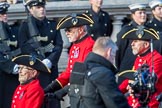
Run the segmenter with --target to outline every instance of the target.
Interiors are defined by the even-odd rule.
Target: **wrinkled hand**
[[[52,64],[50,60],[48,59],[44,59],[42,62],[50,69],[52,66]]]
[[[19,65],[16,64],[13,69],[12,74],[18,74],[19,68],[18,69]]]

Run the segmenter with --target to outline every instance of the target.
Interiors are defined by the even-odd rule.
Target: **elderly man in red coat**
[[[69,56],[68,64],[66,70],[60,74],[60,76],[45,88],[45,93],[50,92],[54,92],[62,88],[69,83],[70,75],[71,71],[72,73],[73,66],[75,62],[83,62],[88,54],[88,53],[92,51],[92,46],[93,48],[94,41],[91,36],[90,37],[87,33],[86,25],[92,24],[94,23],[92,19],[88,16],[85,14],[74,14],[74,13],[72,14],[67,16],[61,19],[57,26],[57,29],[60,29],[65,28],[65,31],[67,36],[69,40],[69,41],[73,43],[70,49]]]
[[[18,70],[19,72],[19,76],[18,81],[19,79],[20,84],[16,89],[13,96],[11,108],[41,108],[43,104],[44,100],[44,91],[40,84],[39,80],[37,78],[40,72],[50,73],[51,72],[48,67],[47,67],[42,63],[40,59],[37,58],[33,55],[23,55],[13,58],[13,62],[17,63],[19,66]]]
[[[155,84],[155,92],[151,93],[150,91],[148,95],[149,96],[148,100],[149,101],[144,104],[148,104],[144,106],[149,106],[149,108],[158,108],[159,103],[156,99],[156,96],[160,94],[162,91],[162,85],[161,87],[162,81],[162,68],[161,70],[162,62],[162,57],[156,50],[152,50],[150,42],[151,38],[153,40],[159,40],[159,35],[154,31],[156,30],[145,28],[144,26],[140,26],[137,28],[135,28],[131,30],[124,34],[122,38],[125,39],[131,39],[132,41],[131,45],[133,54],[136,55],[137,55],[137,57],[134,63],[133,70],[137,70],[140,69],[143,64],[145,64],[149,66],[149,72],[155,72],[155,73],[157,77],[157,81]],[[135,96],[136,95],[131,94],[128,97],[127,96],[129,104],[133,107],[131,108],[137,108],[141,107],[143,103],[142,103],[138,100],[141,100]],[[133,83],[133,81],[127,79],[123,81],[119,87],[122,92],[124,93],[129,90],[129,92],[132,92],[132,88],[134,90],[131,86],[128,85],[128,83]],[[131,75],[130,77],[132,77]]]

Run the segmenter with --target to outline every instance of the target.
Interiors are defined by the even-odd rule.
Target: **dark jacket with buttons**
[[[86,14],[90,15],[94,22],[95,23],[87,26],[87,27],[89,35],[91,35],[95,41],[98,37],[103,36],[110,36],[112,31],[111,19],[110,18],[109,14],[101,9],[100,10],[98,13],[95,13],[92,9],[91,7],[91,9],[86,11]]]
[[[18,80],[18,75],[16,75],[12,74],[14,66],[17,65],[10,59],[13,59],[8,56],[9,52],[10,54],[13,50],[14,51],[18,49],[18,45],[16,44],[17,40],[18,28],[20,26],[15,24],[11,25],[11,26],[6,23],[4,23],[4,30],[5,28],[7,35],[8,33],[8,39],[6,40],[11,40],[9,41],[15,43],[15,45],[9,45],[10,50],[6,52],[1,52],[0,50],[0,100],[1,98],[0,104],[0,108],[10,108],[11,104],[10,105],[12,97],[12,96],[15,89],[19,83]],[[5,40],[1,40],[0,44],[2,44],[1,42]]]
[[[38,31],[41,37],[47,37],[47,41],[39,41],[40,46],[44,47],[45,46],[49,44],[50,43],[54,45],[54,48],[52,50],[45,53],[45,58],[47,58],[51,61],[53,65],[55,65],[57,64],[63,47],[63,43],[62,38],[60,32],[61,31],[56,30],[56,22],[51,20],[49,20],[46,18],[42,21],[39,20],[33,17],[31,17],[35,23]],[[32,38],[32,37],[29,32],[30,29],[28,25],[28,21],[23,21],[25,22],[22,22],[21,26],[20,26],[18,38],[19,44],[21,48],[23,54],[26,54],[37,53],[36,50],[35,46],[34,45],[33,47],[34,43],[28,41]]]
[[[162,20],[161,22],[156,19],[157,18],[152,18],[149,22],[148,20],[147,26],[156,30],[158,34],[159,33],[162,32]]]
[[[160,39],[161,40],[154,40],[154,44],[152,45],[154,45],[154,49],[156,49],[162,56],[162,20],[161,22],[156,19],[157,18],[152,18],[151,20],[147,22],[147,26],[154,29],[156,32],[157,30],[158,35],[159,33]]]
[[[70,96],[71,108],[129,108],[127,101],[123,94],[119,91],[118,87],[115,81],[115,77],[116,71],[115,67],[107,60],[103,57],[92,52],[87,57],[85,61],[85,63],[87,67],[87,72],[85,72],[84,85],[71,85],[70,93],[69,94]]]
[[[54,21],[52,20],[48,20],[46,17],[45,19],[41,21],[32,16],[29,16],[27,20],[23,21],[20,27],[18,36],[18,40],[20,47],[22,51],[22,54],[35,54],[39,56],[41,60],[48,58],[46,59],[48,59],[52,62],[52,66],[51,71],[52,72],[49,76],[51,77],[46,79],[45,81],[45,75],[42,74],[39,76],[41,80],[40,81],[41,85],[44,87],[46,87],[49,82],[50,84],[51,80],[54,80],[58,75],[58,61],[60,57],[62,51],[63,45],[63,41],[59,30],[56,30],[56,25],[58,24]],[[31,21],[36,29],[35,31],[39,31],[38,32],[41,38],[46,38],[48,39],[37,41],[38,40],[31,41],[34,36],[31,35],[30,30],[34,30],[30,27],[29,28]],[[43,48],[47,49],[49,48],[44,48],[51,44],[55,47],[45,52],[44,53],[44,58],[39,52],[37,49],[39,48]],[[32,19],[29,19],[30,18]]]
[[[119,72],[126,70],[132,69],[136,56],[134,55],[133,55],[131,47],[131,40],[123,39],[122,38],[123,35],[127,32],[133,28],[135,28],[139,25],[133,21],[123,27],[122,28],[118,34],[117,35],[117,41],[116,43],[118,47],[118,50],[116,54],[116,65],[119,70]]]

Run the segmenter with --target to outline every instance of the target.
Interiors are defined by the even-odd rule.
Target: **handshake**
[[[53,82],[52,80],[52,84],[51,82],[44,90],[45,94],[45,97],[49,98],[53,98],[52,97],[57,99],[60,100],[64,101],[63,97],[68,93],[69,89],[69,85],[68,85],[63,88],[61,86],[55,79]]]

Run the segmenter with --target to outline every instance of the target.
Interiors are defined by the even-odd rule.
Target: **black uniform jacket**
[[[7,46],[10,48],[10,51],[5,52],[7,53],[3,52],[0,52],[0,71],[2,71],[8,74],[11,74],[15,65],[15,63],[10,60],[13,58],[8,58],[8,56],[7,55],[11,52],[16,50],[17,48],[18,50],[18,44],[14,44],[16,45],[11,45]],[[6,32],[8,35],[9,36],[8,39],[9,40],[12,42],[16,42],[15,43],[17,42],[18,28],[17,26],[10,26],[6,23],[3,25],[5,26],[4,29],[6,29]]]
[[[92,9],[91,7],[91,9],[86,11],[86,14],[90,15],[94,22],[95,23],[87,26],[88,34],[91,35],[94,40],[96,40],[98,37],[103,36],[110,36],[111,34],[112,29],[111,20],[109,14],[101,9],[100,10],[98,13],[95,13]]]
[[[152,18],[149,22],[148,20],[147,26],[156,30],[158,34],[159,33],[162,32],[162,20],[161,22],[156,19],[157,18]]]
[[[10,51],[4,52],[0,52],[0,100],[1,98],[0,104],[0,108],[10,108],[11,106],[12,100],[12,96],[14,91],[19,83],[18,79],[18,75],[16,75],[12,74],[13,70],[13,69],[16,64],[10,60],[13,58],[8,58],[8,56],[7,55],[12,52],[18,49],[18,45],[16,43],[17,40],[18,28],[20,26],[16,25],[11,25],[11,26],[6,23],[5,24],[4,30],[5,28],[6,30],[7,35],[8,33],[8,40],[10,40],[10,41],[15,43],[15,45],[9,45]]]
[[[129,107],[126,100],[124,96],[119,90],[117,85],[115,81],[115,76],[116,70],[114,66],[111,63],[101,56],[96,54],[92,52],[87,57],[85,62],[88,68],[88,70],[85,75],[84,85],[74,85],[72,90],[71,88],[70,91],[71,108],[129,108]]]
[[[160,39],[161,40],[154,40],[153,44],[153,48],[156,49],[162,56],[162,20],[161,22],[157,20],[157,19],[153,17],[149,22],[148,20],[147,26],[154,29],[156,32],[157,30],[158,35],[159,33]]]
[[[33,17],[31,17],[37,28],[41,37],[48,37],[48,40],[46,41],[41,41],[39,42],[40,46],[44,47],[51,43],[52,45],[53,43],[54,47],[52,50],[45,53],[45,58],[47,58],[51,61],[53,65],[57,65],[59,58],[60,57],[63,45],[62,37],[61,36],[60,31],[57,31],[56,29],[56,25],[57,25],[55,21],[51,20],[49,20],[46,18],[42,21],[38,20],[32,16]],[[34,45],[35,44],[28,41],[30,40],[32,36],[30,35],[29,30],[32,28],[29,28],[28,23],[29,22],[25,21],[21,24],[19,31],[18,40],[23,54],[30,54],[32,53],[37,54],[36,49]]]
[[[123,39],[122,38],[122,37],[125,33],[133,28],[137,27],[139,25],[133,21],[131,22],[127,25],[125,25],[117,35],[117,41],[116,43],[118,47],[118,50],[116,54],[116,65],[119,71],[120,72],[126,70],[132,69],[136,56],[134,54],[133,56],[131,45],[132,40],[131,42],[131,40]]]

